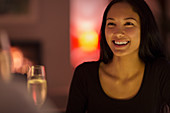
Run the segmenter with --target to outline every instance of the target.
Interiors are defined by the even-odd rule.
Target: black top
[[[170,63],[163,59],[159,59],[152,62],[150,62],[146,63],[144,75],[142,83],[140,88],[137,94],[132,98],[127,100],[123,99],[121,100],[112,98],[107,95],[106,95],[101,86],[99,79],[99,66],[100,62],[99,61],[95,62],[87,62],[80,65],[76,68],[74,74],[73,79],[71,84],[69,98],[66,113],[85,113],[87,110],[87,113],[160,113],[160,110],[162,106],[166,104],[170,105]]]

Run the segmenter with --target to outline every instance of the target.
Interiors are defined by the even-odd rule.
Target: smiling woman
[[[170,69],[170,63],[166,58],[164,54],[157,26],[153,15],[150,9],[144,0],[112,0],[108,5],[105,10],[102,23],[101,29],[100,40],[100,57],[98,61],[88,62],[79,65],[75,70],[71,85],[67,108],[66,113],[110,113],[160,113],[162,108],[165,104],[170,105],[170,75],[169,77]]]
[[[131,54],[133,53],[135,55],[134,53],[135,51],[137,56],[138,54],[139,47],[140,41],[140,21],[139,17],[137,13],[133,11],[132,7],[129,4],[125,3],[118,3],[111,7],[111,8],[107,15],[107,19],[106,23],[105,32],[106,40],[110,48],[114,54],[116,56],[114,57],[119,56]],[[117,11],[118,7],[120,9],[118,13]],[[132,56],[131,57],[132,59]]]

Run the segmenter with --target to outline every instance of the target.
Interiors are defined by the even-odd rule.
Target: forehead
[[[139,20],[139,15],[134,11],[133,10],[131,5],[125,2],[118,2],[120,3],[115,3],[115,4],[111,6],[110,10],[108,11],[107,18],[121,18],[122,17],[123,18],[132,17],[136,19],[137,20]]]

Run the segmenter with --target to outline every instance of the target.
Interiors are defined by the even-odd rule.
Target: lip
[[[127,46],[130,42],[131,41],[118,40],[114,40],[112,41],[115,47],[120,48]]]

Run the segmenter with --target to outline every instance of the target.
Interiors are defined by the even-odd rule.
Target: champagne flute
[[[0,77],[1,75],[0,79],[4,81],[4,82],[8,82],[10,81],[12,76],[11,75],[11,59],[10,46],[10,42],[8,38],[7,32],[3,30],[0,30]]]
[[[29,70],[27,80],[27,86],[29,94],[31,95],[33,99],[35,104],[37,107],[41,107],[43,104],[46,98],[47,92],[47,84],[45,72],[45,67],[41,65],[34,65],[36,66],[32,66]]]

